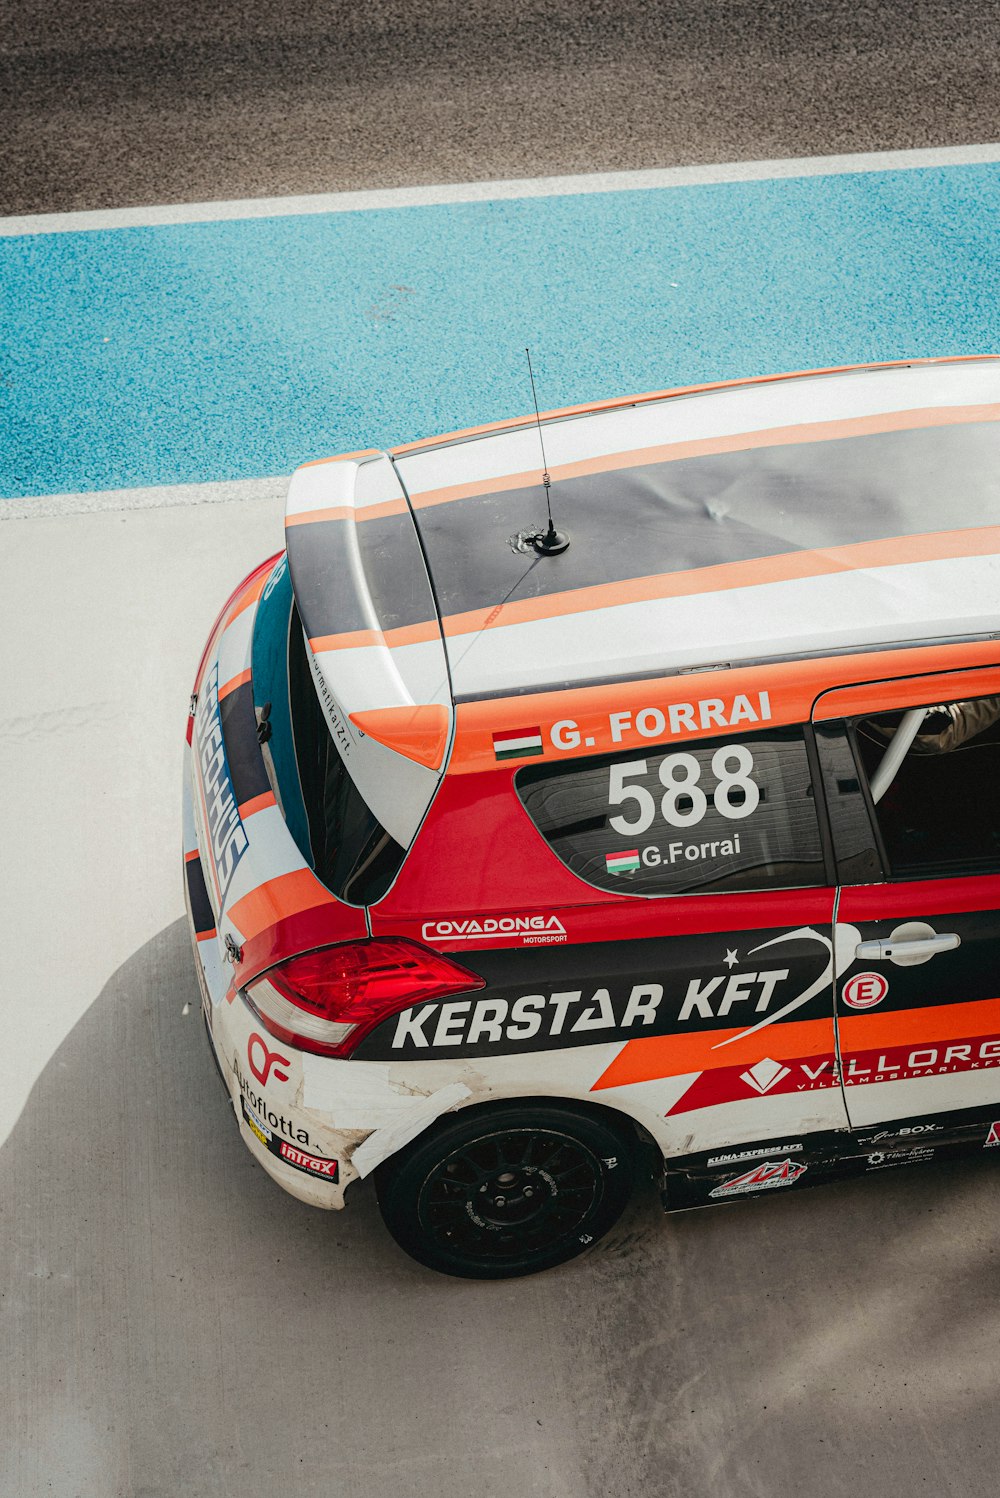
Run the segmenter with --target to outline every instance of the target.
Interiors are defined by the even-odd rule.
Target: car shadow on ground
[[[485,1285],[439,1277],[408,1261],[383,1230],[370,1184],[351,1189],[348,1211],[328,1214],[296,1202],[268,1179],[243,1146],[206,1045],[184,922],[162,931],[117,972],[47,1065],[0,1156],[5,1356],[0,1362],[0,1492],[24,1498],[218,1498],[271,1488],[286,1498],[336,1497],[476,1498],[628,1498],[631,1494],[822,1495],[879,1489],[882,1498],[908,1498],[925,1484],[965,1497],[992,1492],[1000,1448],[991,1392],[1000,1375],[1000,1317],[994,1245],[1000,1178],[981,1161],[921,1169],[663,1221],[653,1189],[646,1189],[598,1251],[559,1270],[521,1281]]]
[[[0,1375],[0,1491],[28,1498],[41,1493],[87,1498],[151,1498],[242,1493],[262,1482],[277,1484],[284,1497],[330,1492],[333,1473],[348,1486],[353,1471],[364,1492],[395,1492],[400,1467],[412,1471],[405,1491],[432,1494],[504,1492],[521,1467],[526,1484],[540,1452],[553,1486],[538,1487],[537,1471],[523,1491],[562,1493],[570,1477],[581,1486],[571,1417],[536,1408],[534,1381],[521,1368],[538,1367],[538,1289],[515,1284],[477,1285],[437,1276],[406,1259],[383,1229],[370,1182],[355,1185],[344,1213],[326,1213],[298,1202],[272,1183],[243,1146],[206,1042],[186,929],[180,920],[159,934],[117,972],[47,1065],[1,1154],[3,1286],[12,1349]],[[473,1463],[454,1423],[456,1409],[485,1429],[506,1408],[505,1435]],[[553,1449],[569,1452],[565,1473]]]

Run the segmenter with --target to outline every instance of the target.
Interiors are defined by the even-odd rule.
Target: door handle
[[[913,939],[895,939],[891,937],[883,940],[863,941],[856,946],[855,954],[858,959],[878,961],[882,960],[913,961],[925,960],[940,952],[953,950],[961,946],[961,937],[956,933],[945,933]]]

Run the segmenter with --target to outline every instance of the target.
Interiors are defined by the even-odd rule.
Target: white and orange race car
[[[351,1181],[373,1174],[387,1228],[416,1259],[450,1274],[488,1278],[530,1273],[577,1255],[615,1222],[651,1149],[668,1209],[695,1207],[1000,1144],[1000,361],[965,358],[814,372],[634,397],[305,465],[291,478],[284,552],[250,575],[222,610],[198,672],[188,728],[184,840],[188,905],[209,1037],[246,1145],[277,1183],[307,1203],[340,1208]],[[543,437],[559,544],[550,544],[539,437]]]

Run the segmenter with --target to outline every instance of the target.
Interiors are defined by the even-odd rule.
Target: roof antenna
[[[530,357],[530,350],[525,348],[528,365],[543,463],[543,484],[545,489],[548,515],[548,529],[544,534],[540,532],[531,538],[531,543],[538,554],[547,556],[556,555],[566,550],[570,543],[569,533],[557,530],[554,526],[552,515],[550,494],[551,482],[546,460],[537,398]]]

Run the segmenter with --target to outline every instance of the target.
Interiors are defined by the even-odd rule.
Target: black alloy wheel
[[[403,1249],[422,1264],[444,1273],[473,1279],[498,1279],[527,1275],[569,1260],[595,1243],[617,1220],[630,1197],[634,1174],[634,1145],[624,1126],[585,1111],[557,1105],[518,1104],[514,1102],[447,1119],[381,1166],[376,1175],[378,1202],[387,1228]]]

